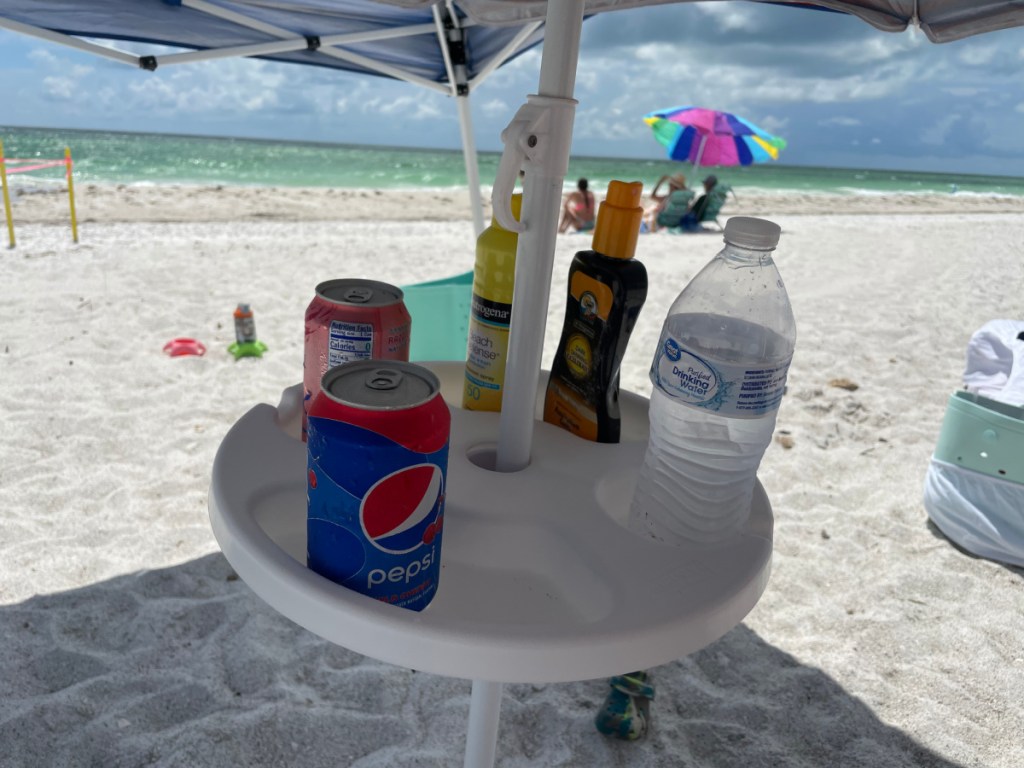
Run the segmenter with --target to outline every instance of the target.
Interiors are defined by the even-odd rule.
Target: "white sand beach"
[[[214,456],[225,433],[253,404],[277,402],[282,389],[301,381],[304,310],[318,281],[338,276],[368,277],[404,285],[470,270],[474,244],[466,196],[451,192],[79,186],[80,245],[71,244],[64,196],[54,192],[15,198],[18,246],[0,256],[0,766],[411,768],[462,766],[470,682],[395,667],[330,644],[279,615],[234,574],[211,532],[207,499]],[[745,196],[741,189],[722,215],[755,214],[778,220],[784,230],[776,258],[794,307],[800,336],[776,430],[788,440],[771,445],[758,474],[774,506],[775,538],[771,580],[761,601],[741,624],[701,652],[651,670],[657,690],[650,735],[636,744],[608,740],[592,726],[608,682],[514,684],[503,690],[497,766],[785,768],[1019,768],[1024,762],[1024,571],[971,556],[951,544],[926,518],[921,489],[950,393],[960,387],[966,341],[988,319],[1022,317],[1024,205],[1010,198],[932,197]],[[719,235],[642,235],[636,255],[650,273],[650,292],[623,363],[622,386],[647,395],[647,371],[664,315],[677,292],[721,247]],[[564,311],[564,279],[573,253],[591,245],[585,234],[559,236],[544,361],[550,363]],[[251,303],[266,356],[234,361],[232,311],[239,300]],[[165,341],[193,336],[209,348],[205,357],[170,358],[161,351]]]

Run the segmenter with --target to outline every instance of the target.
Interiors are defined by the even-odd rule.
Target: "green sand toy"
[[[235,342],[228,347],[228,350],[234,357],[237,360],[243,357],[261,357],[268,348],[263,342],[257,340],[255,341],[249,341],[241,343]]]

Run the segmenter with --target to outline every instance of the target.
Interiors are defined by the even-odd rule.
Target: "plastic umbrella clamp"
[[[695,171],[702,166],[742,166],[778,159],[779,154],[786,146],[785,140],[771,134],[748,121],[731,113],[693,106],[682,106],[651,112],[643,118],[651,128],[657,141],[666,147],[668,158],[683,162],[693,162]]]

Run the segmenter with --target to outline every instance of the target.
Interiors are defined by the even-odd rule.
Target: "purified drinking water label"
[[[658,349],[651,371],[652,381],[668,395],[685,403],[730,417],[747,418],[758,417],[777,409],[783,395],[790,360],[774,366],[766,366],[760,362],[753,366],[739,362],[715,360],[692,351],[673,336],[666,335]]]
[[[332,321],[329,328],[328,349],[328,367],[332,368],[346,362],[371,358],[372,353],[374,328],[372,324],[337,321]]]

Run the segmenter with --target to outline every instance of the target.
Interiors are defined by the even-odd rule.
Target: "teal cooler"
[[[405,304],[411,316],[410,351],[409,361],[438,361],[465,360],[466,356],[469,322],[472,295],[473,271],[451,277],[402,287]]]
[[[950,539],[971,553],[1002,562],[1024,567],[1024,407],[1008,404],[965,391],[957,391],[950,397],[940,433],[925,482],[924,504],[930,518]]]
[[[1003,480],[1024,484],[1024,407],[1012,405],[964,391],[959,391],[951,395],[934,455],[936,459]]]

